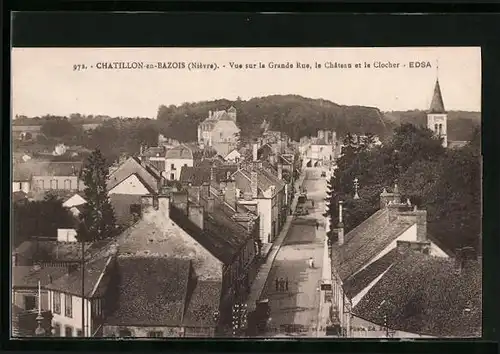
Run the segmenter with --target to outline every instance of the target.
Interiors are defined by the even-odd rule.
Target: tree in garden
[[[106,185],[109,172],[107,164],[99,149],[95,149],[88,158],[84,166],[82,173],[82,178],[85,184],[84,195],[84,199],[88,202],[83,206],[83,210],[80,216],[80,223],[77,232],[77,239],[90,242],[107,238],[114,236],[117,229],[115,215],[109,199]]]
[[[338,222],[338,209],[337,211],[338,200],[337,196],[334,190],[334,177],[333,175],[327,183],[327,197],[325,198],[326,204],[326,210],[323,216],[328,218],[330,225],[330,229],[327,234],[327,238],[328,237],[331,244],[337,241],[337,236],[332,230]]]
[[[76,221],[70,211],[64,207],[62,201],[55,195],[49,193],[40,201],[34,201],[23,204],[14,204],[13,209],[13,243],[16,246],[34,236],[57,239],[57,228],[71,228],[75,227]]]

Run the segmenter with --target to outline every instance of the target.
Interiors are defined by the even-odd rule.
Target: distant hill
[[[335,130],[341,136],[348,132],[357,133],[363,133],[370,132],[382,136],[388,135],[391,131],[384,121],[382,112],[378,108],[359,106],[342,106],[327,100],[306,98],[298,95],[274,95],[258,98],[254,98],[247,101],[239,100],[234,101],[226,100],[205,101],[194,103],[186,103],[179,106],[159,106],[157,119],[159,131],[168,137],[183,141],[191,141],[196,140],[197,125],[207,117],[209,111],[226,110],[233,105],[237,110],[237,123],[241,130],[244,137],[256,137],[260,132],[260,125],[265,120],[270,123],[270,130],[281,130],[297,141],[301,136],[315,135],[319,129]]]
[[[481,125],[481,112],[459,111],[448,111],[448,140],[453,140],[461,141],[470,140],[472,134],[475,128]],[[427,123],[426,112],[421,110],[412,110],[410,111],[398,111],[384,112],[384,119],[391,125],[398,125],[406,123],[409,123],[421,126],[426,126]]]

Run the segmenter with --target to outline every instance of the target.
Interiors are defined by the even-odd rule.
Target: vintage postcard
[[[138,338],[242,337],[255,338],[478,338],[482,336],[481,131],[481,50],[477,47],[405,47],[397,48],[13,48],[12,55],[12,217],[11,338],[47,337]]]

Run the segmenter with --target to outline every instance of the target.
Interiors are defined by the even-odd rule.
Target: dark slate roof
[[[442,337],[470,337],[481,336],[482,312],[482,275],[480,263],[470,260],[460,274],[455,273],[454,260],[447,258],[440,258],[409,251],[402,260],[396,263],[361,300],[353,310],[353,314],[376,324],[383,325],[383,316],[387,316],[388,326],[392,329],[419,334]]]
[[[159,156],[164,157],[166,152],[166,148],[164,146],[160,146],[158,147],[150,147],[143,151],[142,156],[147,157],[155,157]]]
[[[166,151],[166,159],[193,159],[193,153],[190,148],[184,145],[180,145]]]
[[[439,82],[437,79],[436,82],[430,107],[429,113],[446,113],[444,106],[443,100],[440,87]]]
[[[85,269],[84,280],[84,287],[85,297],[96,296],[102,295],[106,289],[102,288],[100,283],[95,294],[93,294],[94,288],[102,278],[101,275],[105,271],[107,263],[111,262],[109,257],[104,257],[89,263],[85,264],[84,271]],[[82,274],[80,267],[68,274],[66,274],[46,286],[47,289],[61,292],[81,297],[82,291]]]
[[[38,281],[40,281],[41,286],[45,287],[48,284],[58,279],[67,273],[66,267],[45,267],[23,266],[12,266],[12,284],[13,288],[36,288],[38,285]]]
[[[337,270],[340,277],[345,280],[355,273],[405,231],[414,224],[414,222],[403,220],[397,220],[390,223],[388,219],[388,209],[381,209],[376,212],[366,220],[348,233],[345,237],[345,243],[341,246],[333,247],[332,252],[332,260]]]
[[[117,308],[105,321],[108,325],[165,326],[178,326],[182,325],[190,270],[190,261],[171,258],[135,257],[119,257],[117,261],[118,280],[118,291]]]
[[[280,180],[270,172],[263,168],[256,168],[253,170],[257,172],[258,195],[260,199],[264,196],[263,192],[266,191],[273,185],[276,187],[275,194],[277,193],[285,187],[285,183],[281,180]],[[251,172],[252,172],[250,168],[248,168],[238,170],[245,178],[239,179],[238,188],[244,192],[250,190],[251,182]]]
[[[147,185],[149,189],[156,190],[158,189],[157,183],[161,177],[152,169],[141,165],[140,161],[136,157],[132,157],[128,159],[115,170],[110,174],[107,185],[107,190],[109,191],[116,186],[129,177],[133,174],[135,174],[140,177],[143,182]]]
[[[183,326],[204,327],[212,327],[216,325],[214,318],[214,312],[219,310],[220,305],[221,291],[222,286],[220,282],[212,281],[197,281],[188,301],[188,306],[184,317]]]
[[[29,241],[25,241],[16,248],[13,253],[16,253],[26,259],[37,259],[49,261],[72,262],[81,260],[81,243],[75,242],[42,241],[31,240]],[[103,240],[85,246],[85,250],[86,258],[88,259],[101,249],[103,245],[105,245],[110,241]]]
[[[343,284],[344,290],[347,296],[352,299],[357,295],[364,289],[373,281],[385,271],[400,258],[400,254],[397,249],[398,248],[394,248],[383,256],[375,261],[365,268],[349,278]]]
[[[77,161],[71,162],[61,162],[28,160],[30,161],[16,163],[13,167],[13,181],[28,181],[34,176],[78,176],[82,167],[82,162]]]
[[[194,186],[200,186],[206,182],[210,182],[211,172],[211,168],[213,168],[215,174],[216,182],[220,182],[226,179],[229,172],[231,175],[238,170],[237,165],[221,165],[216,167],[195,167],[183,166],[181,169],[180,182],[185,183],[190,183]]]

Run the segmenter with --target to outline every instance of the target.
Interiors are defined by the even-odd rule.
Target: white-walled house
[[[437,258],[446,259],[450,256],[427,236],[427,214],[425,210],[418,210],[407,201],[407,203],[401,203],[399,192],[396,185],[393,193],[388,193],[385,189],[380,196],[380,209],[359,225],[344,236],[342,227],[333,224],[333,231],[338,234],[338,242],[332,246],[332,279],[335,283],[334,288],[339,294],[333,296],[346,297],[348,306],[343,306],[349,313],[375,284],[385,275],[381,270],[375,277],[371,271],[372,268],[387,270],[389,266],[383,269],[384,262],[395,253],[398,248],[404,247],[421,250],[424,254]],[[351,326],[349,316],[348,320],[341,326],[347,328]],[[349,330],[343,331],[349,334]]]
[[[180,180],[180,175],[182,167],[193,167],[194,161],[193,154],[191,149],[184,145],[180,145],[170,149],[166,152],[165,163],[165,175],[166,179],[171,180]]]
[[[233,163],[238,163],[241,159],[241,154],[237,149],[233,149],[232,151],[227,154],[224,158],[225,161]]]
[[[261,168],[254,167],[249,169],[238,169],[232,176],[235,181],[237,190],[238,204],[256,208],[260,219],[260,236],[262,243],[272,243],[275,237],[278,235],[282,228],[289,210],[286,203],[286,196],[285,183],[270,173]]]
[[[74,268],[68,273],[46,286],[48,293],[48,299],[53,317],[52,321],[53,335],[57,337],[94,337],[102,335],[102,328],[105,312],[107,286],[109,282],[115,256],[113,255],[92,262],[85,265],[84,279],[85,286],[82,290],[82,273],[80,269]],[[82,315],[83,313],[85,327],[82,331]],[[82,302],[83,300],[84,312],[82,312]]]

